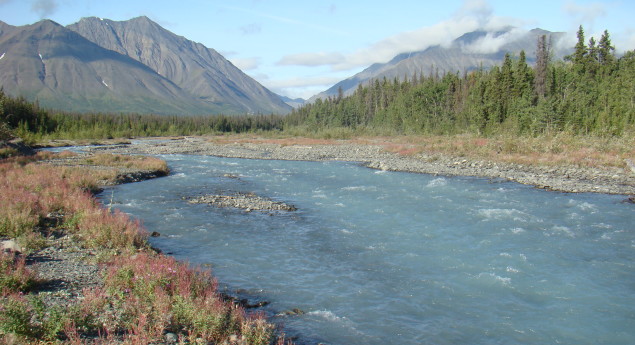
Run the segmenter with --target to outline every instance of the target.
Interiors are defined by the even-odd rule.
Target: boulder
[[[7,240],[0,242],[1,247],[2,245],[2,250],[6,252],[21,253],[23,252],[23,249],[13,240]]]

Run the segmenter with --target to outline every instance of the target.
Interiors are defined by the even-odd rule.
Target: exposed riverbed
[[[225,157],[282,160],[325,161],[349,161],[362,162],[369,167],[380,170],[413,172],[445,176],[470,176],[509,180],[551,190],[571,192],[590,192],[614,194],[635,195],[635,170],[628,168],[609,167],[597,168],[587,168],[575,166],[549,166],[512,164],[491,160],[477,160],[438,154],[419,154],[411,156],[404,156],[387,152],[380,145],[363,145],[344,142],[334,145],[287,145],[259,143],[245,143],[219,144],[199,138],[186,138],[179,140],[137,140],[133,145],[103,146],[95,149],[123,153],[154,154],[184,154],[207,155]]]

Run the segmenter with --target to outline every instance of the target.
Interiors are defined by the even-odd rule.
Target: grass
[[[11,157],[18,155],[19,155],[19,153],[16,149],[9,147],[3,147],[1,148],[0,149],[0,159]]]
[[[128,155],[108,154],[104,153],[102,154],[95,154],[85,159],[85,164],[121,168],[132,168],[140,170],[158,171],[164,174],[170,173],[166,162],[158,158],[146,156],[134,156]]]
[[[0,252],[0,293],[2,296],[6,296],[23,291],[28,291],[36,282],[35,273],[27,268],[25,262],[25,257],[22,255],[18,255],[11,253]]]
[[[382,145],[388,151],[403,155],[412,155],[421,153],[436,154],[444,154],[461,157],[527,165],[557,166],[565,165],[592,168],[625,167],[625,160],[635,158],[635,136],[626,136],[617,138],[583,137],[561,133],[554,135],[545,135],[537,137],[511,137],[503,136],[487,138],[471,135],[412,137],[382,138],[371,138],[368,142]]]
[[[118,342],[126,344],[147,344],[161,341],[167,331],[177,334],[182,341],[192,343],[229,342],[260,345],[285,343],[284,336],[276,336],[273,325],[267,322],[260,313],[248,314],[244,309],[223,299],[216,289],[217,283],[208,273],[152,251],[147,242],[147,233],[140,224],[117,210],[112,211],[99,204],[91,193],[104,176],[94,169],[65,167],[42,164],[39,160],[74,156],[68,153],[60,154],[42,153],[34,157],[14,157],[0,160],[0,236],[14,238],[28,252],[46,245],[47,231],[64,232],[72,236],[84,247],[96,250],[104,265],[104,286],[84,292],[84,297],[68,308],[45,308],[43,302],[28,291],[39,283],[35,278],[35,273],[26,267],[24,254],[0,254],[0,343],[57,343],[82,344],[90,342],[86,337],[103,344]],[[130,156],[96,155],[90,163],[145,170],[168,167],[156,160]],[[48,228],[51,215],[62,215],[63,221],[58,222],[55,229]]]
[[[249,134],[225,135],[206,139],[217,144],[242,143],[258,143],[277,144],[282,146],[301,145],[337,145],[346,144],[377,145],[383,147],[385,151],[405,156],[424,154],[433,155],[438,154],[516,164],[550,166],[565,165],[592,168],[620,167],[626,168],[625,159],[635,160],[635,135],[626,135],[619,137],[605,137],[579,136],[562,132],[534,137],[527,136],[519,137],[501,135],[499,136],[485,137],[472,134],[415,136],[344,136],[337,138],[325,138],[324,133],[311,133],[305,131],[306,136],[294,136],[283,133],[270,133],[264,137]],[[331,136],[335,137],[339,130]]]

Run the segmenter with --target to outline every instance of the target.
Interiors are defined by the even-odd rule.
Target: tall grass
[[[536,137],[523,136],[519,137],[510,136],[484,137],[470,134],[447,136],[407,136],[370,140],[366,141],[382,145],[387,151],[404,155],[412,155],[420,153],[433,154],[437,153],[463,157],[529,165],[541,165],[545,166],[568,165],[592,168],[625,167],[625,159],[635,159],[635,136],[627,136],[616,138],[609,138],[586,136],[578,136],[560,132],[553,134],[547,134]]]
[[[216,289],[217,283],[207,272],[189,268],[186,264],[178,262],[173,258],[149,253],[141,253],[130,258],[118,258],[110,264],[106,274],[105,295],[112,297],[114,305],[123,305],[115,326],[133,330],[126,336],[130,339],[154,341],[160,340],[164,333],[168,331],[183,335],[189,339],[200,339],[219,343],[233,336],[243,335],[240,339],[251,339],[247,344],[269,344],[273,339],[273,326],[267,323],[263,326],[260,315],[247,315],[244,310],[228,302],[223,301]]]
[[[0,252],[0,295],[5,296],[23,291],[28,291],[36,282],[35,273],[26,267],[24,255],[16,255],[13,253]]]
[[[29,289],[38,283],[33,272],[26,268],[24,257],[5,254],[0,255],[0,289],[4,297],[0,302],[0,342],[27,343],[50,341],[83,344],[86,335],[98,336],[98,342],[107,344],[116,340],[131,344],[146,344],[160,342],[168,331],[177,334],[183,340],[191,343],[228,342],[261,345],[274,343],[284,344],[284,337],[274,337],[274,327],[259,314],[250,315],[238,306],[224,300],[216,290],[216,280],[207,272],[193,268],[172,258],[153,252],[147,244],[147,233],[140,224],[117,210],[112,211],[99,204],[90,192],[99,186],[104,173],[94,169],[53,166],[36,162],[43,158],[54,158],[53,154],[48,153],[33,157],[12,157],[0,161],[0,236],[14,238],[29,252],[37,249],[32,243],[46,243],[47,221],[52,217],[64,217],[55,231],[62,231],[72,236],[84,246],[104,253],[104,286],[84,292],[84,298],[68,308],[45,309],[41,300],[29,293]],[[167,169],[164,163],[137,157],[97,155],[91,163],[138,169]],[[109,176],[115,180],[116,173]]]
[[[165,174],[170,173],[166,162],[158,158],[146,156],[136,156],[112,154],[104,154],[96,154],[85,159],[86,163],[96,165],[113,167],[134,168],[140,170],[147,170],[156,171]]]

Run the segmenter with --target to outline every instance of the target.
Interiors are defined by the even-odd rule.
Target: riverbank
[[[90,150],[105,152],[144,154],[184,154],[209,155],[223,157],[260,159],[322,161],[332,160],[361,162],[370,168],[391,171],[399,171],[449,176],[471,176],[495,179],[504,179],[549,190],[578,193],[587,192],[612,194],[635,195],[635,170],[628,163],[629,159],[621,163],[597,164],[590,166],[553,162],[538,156],[531,163],[513,162],[491,154],[489,158],[476,157],[468,155],[454,155],[432,150],[427,151],[414,145],[397,145],[393,142],[374,140],[301,140],[217,137],[186,137],[184,138],[164,138],[164,140],[139,140],[130,145],[115,145],[94,147]]]
[[[3,249],[0,256],[0,343],[96,343],[171,344],[179,342],[227,344],[269,344],[272,340],[274,327],[259,314],[248,313],[218,292],[215,279],[207,271],[197,269],[157,252],[147,242],[148,233],[140,224],[122,213],[100,204],[92,194],[107,185],[131,182],[165,175],[169,172],[164,161],[150,157],[86,154],[41,152],[34,156],[17,156],[0,161],[0,237]]]

